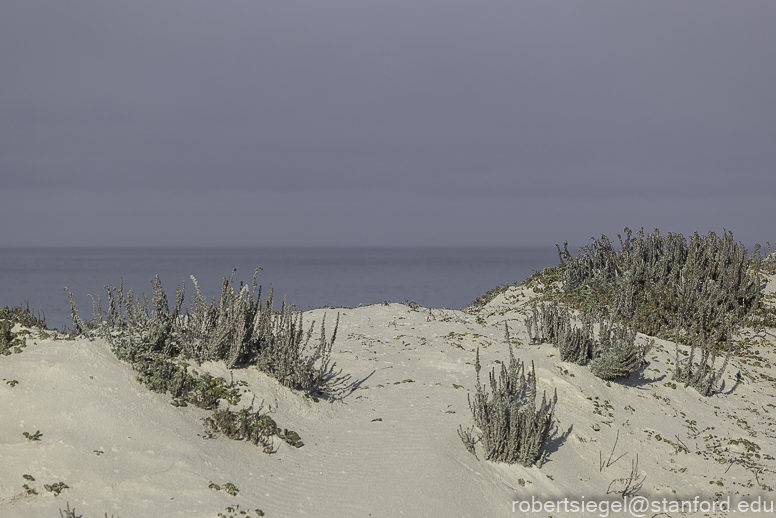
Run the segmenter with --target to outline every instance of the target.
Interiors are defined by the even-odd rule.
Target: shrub
[[[721,238],[711,231],[705,237],[696,233],[688,240],[681,234],[669,234],[663,237],[656,228],[652,234],[645,235],[642,228],[634,235],[630,229],[625,228],[625,240],[618,234],[620,245],[618,250],[605,235],[580,249],[577,257],[572,257],[565,242],[563,251],[557,246],[562,269],[560,288],[553,295],[581,309],[594,310],[610,307],[617,295],[626,292],[631,294],[629,303],[619,315],[627,324],[635,323],[635,330],[651,336],[668,337],[674,326],[674,321],[681,315],[691,315],[702,323],[707,333],[724,326],[723,315],[740,321],[746,313],[756,309],[760,290],[758,274],[764,262],[758,247],[751,258],[743,245],[735,242],[732,232],[725,232]]]
[[[529,333],[529,341],[531,344],[546,343],[552,343],[556,342],[559,336],[564,333],[566,327],[569,323],[569,318],[568,311],[556,304],[551,304],[547,305],[543,302],[539,307],[534,299],[531,310],[531,314],[526,317],[525,323]]]
[[[484,446],[486,459],[498,462],[517,463],[526,466],[531,466],[539,459],[541,450],[553,424],[553,409],[557,401],[557,391],[550,403],[544,394],[538,410],[536,406],[536,378],[534,365],[526,378],[525,365],[515,358],[510,344],[510,358],[508,367],[502,363],[500,373],[497,378],[493,369],[489,375],[491,391],[487,392],[480,383],[481,367],[478,348],[475,366],[477,376],[476,391],[473,402],[469,397],[469,403],[475,423],[482,433],[478,440],[473,437],[471,432],[459,428],[459,435],[469,451],[474,452],[474,443],[480,440]]]
[[[639,368],[648,349],[637,347],[634,342],[635,333],[627,329],[619,328],[610,334],[598,356],[591,362],[590,367],[592,373],[601,379],[608,380],[628,376]]]
[[[593,351],[593,315],[583,312],[581,316],[581,327],[575,327],[572,321],[571,314],[567,305],[562,307],[556,303],[546,304],[542,302],[540,310],[534,298],[530,314],[526,317],[525,322],[529,336],[529,343],[533,344],[545,342],[554,342],[559,349],[561,360],[583,365],[587,364],[592,357]]]
[[[558,346],[561,360],[581,365],[586,365],[589,361],[591,357],[593,344],[591,338],[591,333],[586,326],[581,328],[571,327],[567,328],[566,332],[559,338]]]
[[[768,242],[768,254],[762,262],[762,270],[770,274],[776,274],[776,251],[771,251],[771,246]]]
[[[568,251],[568,243],[557,247],[561,264],[531,276],[524,284],[543,294],[543,298],[557,302],[562,301],[582,311],[583,325],[580,331],[572,330],[566,309],[542,305],[541,312],[535,307],[526,322],[532,342],[539,340],[554,341],[560,349],[562,360],[578,362],[585,361],[585,313],[610,314],[609,320],[601,323],[598,343],[589,348],[591,372],[604,379],[626,376],[638,368],[651,345],[635,346],[635,331],[691,345],[691,358],[699,346],[701,351],[700,363],[695,364],[690,360],[677,365],[677,379],[707,395],[713,391],[727,364],[727,358],[719,371],[713,370],[718,348],[704,337],[717,336],[718,343],[728,343],[728,357],[730,353],[729,336],[734,325],[761,325],[773,322],[775,311],[757,308],[761,289],[759,271],[773,271],[776,255],[771,253],[764,259],[758,244],[751,257],[742,244],[735,242],[732,232],[725,231],[721,237],[712,232],[703,237],[696,233],[688,240],[681,234],[661,235],[658,229],[646,236],[642,228],[636,233],[625,227],[625,238],[618,234],[619,249],[605,235],[581,248],[575,258]]]
[[[531,312],[526,321],[531,343],[552,342],[558,347],[561,360],[582,365],[590,364],[591,372],[598,377],[607,380],[628,376],[642,365],[653,342],[638,347],[635,342],[636,336],[634,325],[628,326],[615,323],[617,316],[629,305],[627,292],[618,296],[613,304],[608,320],[602,320],[598,314],[593,314],[583,311],[580,315],[581,325],[577,326],[572,321],[572,315],[567,305],[561,305],[556,301],[549,304],[542,302],[541,307],[534,301]],[[599,338],[596,343],[593,328],[597,320],[599,325]]]
[[[146,364],[155,358],[173,358],[192,359],[197,362],[223,360],[228,368],[253,365],[276,378],[285,387],[309,390],[322,390],[330,370],[330,355],[338,327],[339,315],[330,341],[325,338],[325,318],[321,325],[321,337],[314,346],[309,346],[315,321],[305,333],[302,324],[302,312],[291,307],[284,300],[280,311],[273,311],[273,289],[262,303],[261,288],[257,288],[255,271],[252,289],[243,285],[236,291],[233,285],[234,270],[229,277],[224,277],[220,296],[208,304],[201,292],[196,279],[192,276],[195,292],[192,302],[184,306],[185,283],[177,288],[174,304],[170,304],[158,275],[152,282],[152,296],[150,302],[145,292],[139,298],[130,290],[125,296],[122,282],[119,287],[107,286],[108,310],[104,312],[101,299],[93,300],[93,319],[84,322],[79,315],[72,295],[69,291],[74,332],[98,334],[106,338],[119,358],[135,364]]]
[[[617,378],[625,378],[640,368],[645,361],[646,356],[654,343],[654,339],[643,345],[636,345],[636,326],[633,322],[628,326],[616,323],[618,316],[629,309],[631,293],[627,292],[618,296],[611,310],[608,320],[600,322],[598,343],[593,353],[593,360],[590,365],[591,372],[598,377],[605,380],[611,380]]]
[[[726,354],[721,367],[715,371],[714,367],[718,352],[722,333],[718,332],[713,338],[707,339],[704,332],[700,331],[693,338],[689,355],[685,359],[680,359],[678,345],[676,347],[674,378],[678,381],[694,388],[703,396],[709,396],[717,390],[717,384],[722,378],[732,352],[729,341],[726,345]],[[694,363],[696,352],[699,347],[701,356],[698,364]]]

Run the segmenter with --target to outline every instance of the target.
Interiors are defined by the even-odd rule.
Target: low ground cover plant
[[[137,381],[142,383],[150,390],[161,393],[169,393],[173,398],[173,406],[185,406],[189,403],[201,408],[216,410],[221,399],[232,405],[237,404],[240,399],[239,389],[233,380],[229,382],[219,377],[214,377],[206,373],[201,375],[194,370],[189,371],[189,364],[164,358],[145,358],[133,366],[138,372]]]
[[[254,401],[249,407],[234,411],[230,408],[214,410],[211,416],[205,419],[205,424],[213,432],[220,433],[233,440],[244,440],[262,448],[264,452],[268,454],[273,453],[274,449],[271,437],[276,435],[290,445],[296,448],[301,448],[304,444],[296,432],[285,429],[281,433],[274,419],[267,413],[262,414],[263,404],[260,404],[258,409],[254,411]]]
[[[31,311],[28,304],[25,308],[19,307],[10,307],[6,306],[0,310],[0,355],[6,356],[15,353],[20,353],[26,346],[26,340],[25,336],[31,334],[29,330],[24,329],[13,333],[13,329],[17,323],[24,327],[36,327],[42,330],[48,329],[45,322],[45,317],[36,316],[32,310]]]
[[[48,329],[46,325],[45,316],[37,315],[30,308],[27,304],[23,309],[21,306],[15,307],[6,306],[0,310],[0,320],[5,320],[15,324],[16,323],[20,324],[25,327],[36,327],[42,329]]]
[[[12,331],[14,323],[8,320],[0,320],[0,355],[8,356],[14,352],[21,352],[22,349],[26,344],[25,340],[19,336],[19,334]]]
[[[273,419],[266,413],[262,414],[263,404],[254,412],[255,397],[249,407],[235,411],[231,409],[241,401],[240,387],[246,382],[236,383],[233,378],[229,383],[224,378],[214,377],[207,373],[200,374],[184,362],[157,357],[145,359],[133,365],[138,372],[137,380],[151,390],[160,393],[168,393],[173,397],[172,406],[184,407],[190,404],[211,411],[211,415],[203,419],[205,425],[212,433],[219,433],[230,439],[237,440],[244,440],[262,448],[265,453],[269,454],[274,452],[272,436],[276,435],[292,446],[298,448],[304,445],[296,432],[286,430],[281,434]],[[220,404],[222,400],[227,404],[226,409]]]

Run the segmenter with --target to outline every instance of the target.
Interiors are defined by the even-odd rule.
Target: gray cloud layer
[[[0,175],[0,217],[15,224],[2,230],[4,244],[278,244],[377,244],[522,245],[584,240],[599,233],[615,234],[625,225],[685,232],[731,229],[744,241],[774,241],[776,140],[776,31],[772,30],[776,7],[774,2],[552,2],[360,1],[284,2],[132,1],[11,1],[4,3],[0,17]]]

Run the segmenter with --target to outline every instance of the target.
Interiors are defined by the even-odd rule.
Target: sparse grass
[[[60,518],[83,518],[83,515],[76,514],[75,507],[71,510],[69,506],[69,502],[66,502],[66,510],[59,508]],[[108,518],[107,513],[105,513],[103,518]],[[112,514],[110,518],[114,518]],[[119,517],[114,517],[117,518]]]
[[[633,496],[642,488],[646,475],[640,480],[638,464],[638,453],[633,461],[631,461],[631,470],[628,477],[625,477],[612,480],[607,489],[607,494],[615,493],[619,494],[623,497]]]
[[[170,394],[173,398],[172,404],[177,407],[185,407],[190,403],[200,408],[212,410],[211,416],[203,419],[207,428],[230,439],[247,441],[261,447],[265,453],[274,453],[271,436],[276,435],[298,449],[303,443],[294,431],[279,434],[275,421],[268,414],[261,414],[263,404],[253,413],[253,401],[249,407],[234,411],[229,407],[219,408],[220,401],[224,400],[229,406],[238,404],[241,398],[239,386],[246,383],[232,380],[228,383],[224,378],[211,376],[207,373],[201,375],[184,363],[162,358],[146,359],[135,366],[139,373],[136,379],[152,391]]]
[[[82,515],[77,515],[75,511],[75,507],[71,510],[69,506],[69,502],[67,502],[66,505],[66,510],[59,509],[60,515],[61,518],[82,518]]]
[[[519,284],[517,283],[507,284],[498,286],[486,292],[483,296],[479,297],[475,300],[468,304],[467,307],[469,310],[478,308],[483,307],[499,295],[506,292],[510,287]]]
[[[25,495],[36,495],[38,494],[37,490],[33,487],[26,483],[22,486],[25,491]],[[21,476],[28,482],[35,482],[36,479],[31,475],[25,474]]]
[[[520,285],[533,289],[537,293],[544,293],[547,288],[552,286],[557,282],[561,280],[565,267],[565,263],[551,267],[545,268],[532,274],[529,278],[525,279]]]

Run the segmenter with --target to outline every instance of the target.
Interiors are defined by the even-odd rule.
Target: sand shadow
[[[666,378],[667,374],[662,374],[657,377],[651,377],[647,378],[645,375],[646,365],[644,365],[625,378],[618,378],[612,381],[624,386],[635,388],[642,388],[643,386],[661,382]]]
[[[726,396],[731,395],[740,384],[738,377],[737,377],[734,384],[726,392],[725,389],[726,385],[725,380],[722,380],[717,390],[713,391],[712,394],[721,394]],[[739,370],[738,376],[740,376],[740,372]]]
[[[573,430],[573,424],[568,427],[566,431],[561,433],[556,425],[553,429],[552,433],[546,438],[542,455],[544,458],[542,465],[553,462],[551,454],[558,451],[560,448],[566,441]]]
[[[341,401],[351,394],[367,381],[376,371],[374,370],[368,375],[362,379],[354,379],[351,374],[342,375],[342,369],[335,371],[336,361],[323,375],[323,385],[325,389],[315,393],[320,398],[329,401]]]

